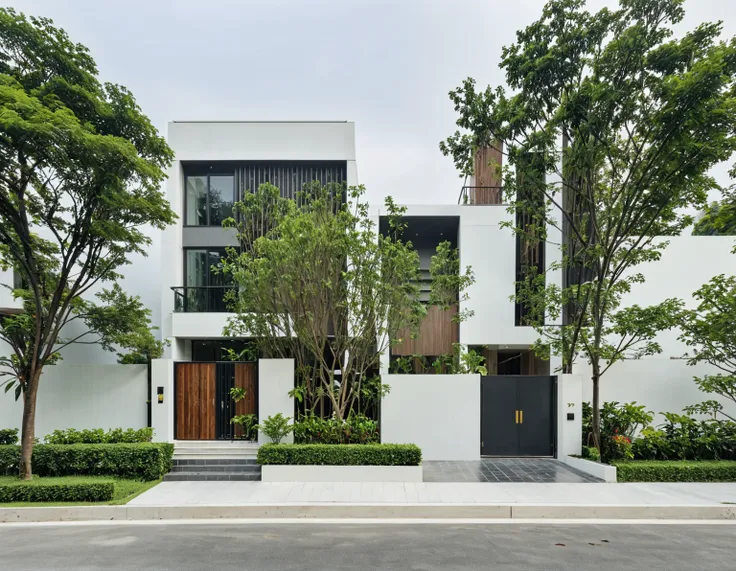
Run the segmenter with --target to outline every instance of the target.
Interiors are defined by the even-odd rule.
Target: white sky
[[[450,159],[442,156],[437,143],[455,131],[455,114],[446,93],[471,75],[480,87],[504,81],[498,66],[502,47],[513,42],[516,31],[538,19],[545,0],[13,0],[8,3],[25,14],[50,17],[76,41],[88,46],[97,63],[103,80],[123,84],[132,91],[141,107],[163,134],[170,120],[281,120],[342,119],[356,122],[357,163],[360,182],[367,186],[370,202],[380,201],[390,194],[400,203],[456,203],[461,183]],[[143,297],[158,322],[160,291],[158,287],[159,241],[155,235],[150,257],[127,268],[124,288]],[[725,20],[724,36],[736,36],[736,0],[687,0],[684,31],[704,21]],[[588,0],[591,11],[613,2]]]

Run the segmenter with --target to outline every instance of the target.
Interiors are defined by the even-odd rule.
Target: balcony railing
[[[458,204],[481,205],[499,205],[503,204],[503,195],[501,186],[463,186],[459,198]]]
[[[183,286],[179,287],[171,287],[174,292],[175,299],[174,312],[193,312],[197,313],[206,312],[228,312],[229,310],[225,301],[225,295],[227,291],[236,289],[235,286]]]

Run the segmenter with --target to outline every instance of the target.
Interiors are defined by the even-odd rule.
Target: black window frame
[[[221,177],[228,176],[232,178],[232,202],[234,206],[238,199],[236,176],[235,169],[228,171],[202,171],[194,170],[184,173],[184,182],[183,186],[184,202],[184,207],[183,226],[186,228],[213,228],[222,227],[222,223],[216,224],[211,224],[210,187],[210,177]],[[190,177],[206,177],[206,212],[207,224],[188,224],[188,214],[190,207],[188,200],[188,187],[187,182]]]
[[[183,250],[184,254],[183,259],[183,282],[185,288],[204,287],[213,287],[222,285],[222,287],[226,287],[230,284],[212,284],[210,279],[212,275],[212,266],[207,265],[206,285],[202,286],[189,286],[188,283],[187,263],[188,259],[188,253],[191,251],[201,251],[205,252],[205,256],[209,261],[209,256],[211,252],[215,252],[220,253],[222,258],[226,257],[227,253],[227,247],[184,247]]]

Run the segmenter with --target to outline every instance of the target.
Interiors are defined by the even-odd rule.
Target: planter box
[[[614,484],[617,480],[616,471],[616,467],[580,458],[570,456],[566,456],[563,461],[566,464],[576,469],[608,482],[613,482]]]
[[[422,466],[340,466],[318,465],[262,465],[261,482],[293,482],[297,481],[308,482],[423,482]]]

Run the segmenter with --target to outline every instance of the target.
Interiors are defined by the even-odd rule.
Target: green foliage
[[[736,482],[736,461],[633,461],[633,462],[616,462],[617,482]]]
[[[582,458],[590,460],[596,462],[600,462],[601,458],[600,453],[597,448],[590,446],[582,446]]]
[[[421,464],[421,451],[418,446],[411,444],[367,444],[363,445],[297,444],[266,444],[258,449],[257,462],[262,465],[312,465],[379,466],[415,466]]]
[[[644,429],[650,425],[654,416],[652,412],[647,410],[645,406],[634,403],[605,402],[601,408],[600,419],[601,448],[600,455],[602,461],[607,463],[617,459],[633,459],[632,442],[640,430]],[[582,416],[583,446],[591,446],[593,442],[593,421],[592,408],[589,403],[583,403]]]
[[[237,403],[244,399],[247,393],[246,389],[238,387],[232,387],[229,392],[230,396],[233,401]]]
[[[699,420],[687,415],[672,413],[664,413],[665,422],[656,429],[651,427],[642,430],[640,437],[633,442],[633,451],[636,459],[659,460],[717,460],[721,459],[736,460],[736,422],[713,419]]]
[[[306,411],[314,410],[321,398],[327,401],[340,419],[356,407],[361,396],[361,382],[378,369],[380,354],[399,341],[399,331],[415,331],[425,311],[418,299],[419,257],[412,245],[401,238],[405,223],[401,220],[406,209],[397,207],[389,197],[386,203],[387,233],[379,233],[364,200],[364,188],[309,184],[295,201],[280,197],[279,189],[264,184],[235,205],[237,220],[229,219],[225,225],[236,229],[240,244],[240,250],[230,249],[222,269],[238,287],[230,293],[227,301],[237,316],[229,319],[225,333],[230,336],[255,338],[260,352],[269,356],[295,359],[299,389],[293,394],[304,402]]]
[[[0,502],[97,502],[113,500],[115,482],[109,481],[91,480],[85,483],[78,478],[66,480],[60,479],[53,479],[47,480],[42,478],[28,481],[18,480],[14,482],[0,481]]]
[[[436,247],[436,253],[430,259],[430,273],[431,283],[429,299],[429,304],[439,307],[446,311],[460,302],[468,301],[469,297],[465,290],[476,281],[471,266],[467,266],[465,272],[461,274],[460,269],[459,253],[457,248],[452,248],[450,241],[443,241]],[[474,311],[464,308],[452,317],[454,323],[459,323],[468,319],[474,315]]]
[[[449,94],[457,112],[459,131],[440,144],[443,153],[452,157],[462,176],[472,174],[477,149],[493,146],[504,153],[503,185],[509,208],[517,217],[508,226],[530,247],[546,242],[551,228],[562,233],[562,259],[542,267],[528,262],[516,299],[528,309],[527,322],[539,331],[542,344],[562,358],[563,370],[568,373],[579,355],[591,364],[594,389],[594,416],[599,416],[598,389],[600,377],[617,360],[660,352],[653,335],[677,324],[680,303],[671,299],[650,308],[621,308],[622,297],[644,279],[636,266],[658,260],[666,243],[654,237],[679,235],[694,221],[689,212],[704,205],[709,192],[720,188],[709,172],[714,166],[730,159],[736,147],[736,40],[721,40],[722,24],[705,23],[674,38],[674,29],[684,20],[683,0],[620,0],[617,9],[604,8],[595,13],[586,12],[584,0],[550,0],[538,20],[516,34],[516,42],[502,50],[500,66],[506,73],[506,86],[479,91],[471,78]],[[544,277],[547,272],[559,272],[567,277],[564,289]],[[597,420],[592,429],[596,446],[600,445]]]
[[[139,429],[125,429],[120,428],[110,429],[106,432],[102,429],[85,429],[79,430],[71,428],[64,430],[54,430],[51,434],[44,437],[45,444],[93,444],[140,443],[151,442],[154,434],[153,428],[147,427]]]
[[[257,415],[253,414],[246,414],[242,415],[235,415],[230,421],[231,424],[239,425],[241,427],[243,438],[253,442],[257,441],[258,421]]]
[[[344,421],[335,417],[325,418],[314,416],[307,416],[295,423],[293,428],[295,442],[302,444],[367,444],[380,442],[380,431],[377,422],[363,415],[352,413]]]
[[[65,476],[69,475],[106,476],[145,480],[154,480],[161,477],[172,469],[173,445],[168,443],[138,443],[136,444],[79,444],[63,445],[41,444],[34,447],[33,452],[34,472],[40,476]],[[0,475],[10,475],[17,472],[20,460],[20,446],[0,446]]]
[[[723,201],[712,203],[705,208],[703,216],[694,226],[692,234],[698,236],[732,236],[736,235],[736,196],[732,193],[725,197]]]
[[[159,352],[162,346],[150,335],[150,311],[143,309],[139,298],[125,295],[119,287],[120,270],[137,255],[146,255],[152,242],[147,228],[161,230],[177,218],[160,190],[174,154],[124,86],[99,81],[97,67],[87,48],[74,42],[48,18],[27,18],[11,9],[0,9],[0,216],[0,268],[17,272],[23,287],[11,291],[25,312],[0,318],[0,339],[10,345],[10,354],[0,357],[0,374],[8,377],[18,399],[24,392],[24,410],[34,412],[39,380],[44,367],[58,362],[62,350],[72,343],[100,343],[106,350],[133,349],[133,353],[119,356],[122,362],[137,362]],[[28,423],[22,437],[24,451],[23,476],[31,476],[30,457],[34,435]],[[72,321],[81,321],[83,334],[66,337],[61,334]],[[113,283],[99,294],[97,303],[85,297],[93,287]]]
[[[713,278],[693,294],[693,298],[698,301],[698,308],[683,313],[681,326],[682,334],[679,338],[693,349],[693,355],[689,356],[688,364],[708,363],[718,369],[720,373],[693,378],[700,390],[706,393],[719,395],[736,403],[736,329],[733,324],[736,314],[736,276],[719,275]],[[712,401],[708,401],[713,411],[727,416],[720,405]]]
[[[268,417],[258,427],[266,436],[270,438],[272,443],[279,444],[283,438],[294,430],[294,425],[290,424],[289,425],[290,417],[284,417],[282,413],[280,413]]]
[[[14,445],[18,443],[18,429],[0,429],[0,445]]]
[[[485,364],[485,358],[482,354],[459,343],[453,343],[453,353],[442,354],[433,358],[417,354],[408,356],[397,356],[392,358],[389,368],[390,374],[479,374],[484,375],[488,374]]]

